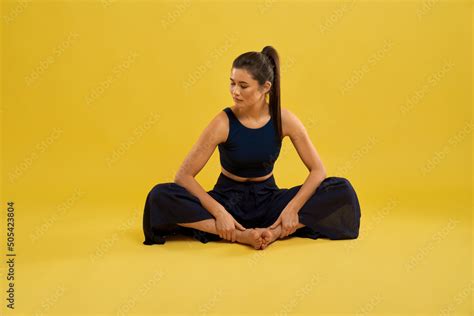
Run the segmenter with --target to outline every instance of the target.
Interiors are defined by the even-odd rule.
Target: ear
[[[269,93],[271,90],[272,85],[271,82],[267,81],[266,81],[264,85],[265,91],[265,93]]]

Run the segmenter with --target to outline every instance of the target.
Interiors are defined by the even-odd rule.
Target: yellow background
[[[6,309],[5,246],[1,247],[1,311],[6,315],[60,314],[245,314],[446,314],[467,315],[473,311],[472,226],[472,2],[468,1],[149,1],[2,1],[1,129],[2,137],[1,245],[5,245],[6,202],[15,202],[15,311]],[[201,244],[188,238],[176,238],[162,245],[143,246],[142,215],[146,194],[157,183],[173,181],[174,174],[211,117],[232,103],[228,88],[231,62],[243,52],[261,50],[266,45],[275,46],[281,58],[282,107],[288,108],[302,120],[330,175],[348,177],[358,194],[362,212],[360,236],[355,240],[334,241],[294,238],[277,242],[261,252],[239,244],[218,243]],[[308,172],[287,137],[273,173],[280,188],[302,184]],[[210,191],[220,171],[217,149],[196,180]]]

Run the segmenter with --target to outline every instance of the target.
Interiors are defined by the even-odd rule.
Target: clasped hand
[[[230,241],[235,242],[236,240],[236,229],[243,231],[247,229],[234,219],[234,218],[230,213],[223,209],[216,218],[216,228],[217,232],[220,237]],[[299,219],[298,212],[291,208],[286,207],[281,213],[276,221],[268,228],[271,229],[275,229],[279,225],[281,225],[281,229],[279,238],[283,238],[294,233],[298,229]]]
[[[272,229],[276,228],[279,225],[281,225],[281,230],[280,237],[278,238],[283,238],[294,233],[298,228],[299,220],[298,212],[296,211],[292,208],[285,207],[285,209],[283,210],[278,218],[269,228]]]
[[[242,226],[239,222],[235,220],[231,214],[225,210],[224,210],[219,213],[215,220],[216,222],[216,228],[217,232],[220,237],[230,241],[235,242],[236,240],[236,233],[237,235],[236,229],[243,231],[247,229]]]

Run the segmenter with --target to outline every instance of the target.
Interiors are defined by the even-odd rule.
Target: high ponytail
[[[281,118],[280,91],[280,67],[279,56],[276,50],[271,46],[265,46],[260,53],[253,51],[242,54],[235,59],[231,68],[246,69],[252,76],[262,86],[267,80],[272,84],[269,93],[269,102],[270,114],[276,124],[274,124],[278,137],[278,141],[281,146],[283,136]]]
[[[272,83],[271,90],[269,96],[269,102],[271,114],[277,123],[276,125],[277,131],[281,141],[282,137],[281,109],[280,84],[280,66],[279,57],[277,51],[271,46],[265,46],[261,53],[267,56],[273,72],[273,80],[268,80]]]

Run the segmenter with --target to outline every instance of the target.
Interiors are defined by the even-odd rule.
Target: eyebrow
[[[240,83],[244,83],[249,84],[247,82],[243,81],[239,81]],[[230,80],[234,81],[231,77]]]

